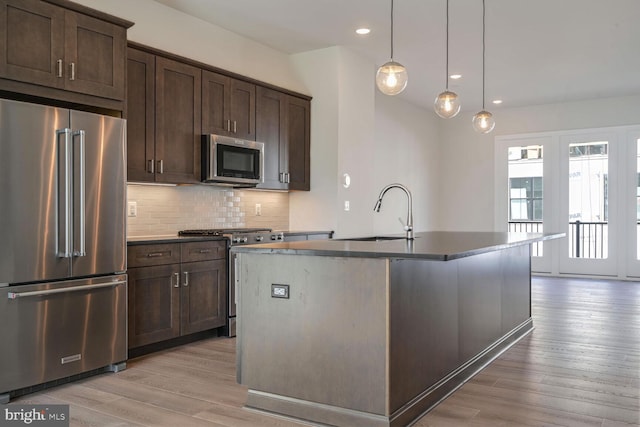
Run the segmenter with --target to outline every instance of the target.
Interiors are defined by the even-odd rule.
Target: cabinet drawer
[[[180,244],[166,244],[138,245],[128,246],[127,254],[128,268],[180,263]]]
[[[189,262],[209,260],[220,259],[224,259],[226,256],[226,240],[221,240],[219,241],[210,241],[194,242],[182,243],[181,249],[182,251],[182,262]]]

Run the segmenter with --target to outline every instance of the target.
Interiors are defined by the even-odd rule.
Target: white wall
[[[311,229],[336,230],[337,224],[337,195],[336,191],[338,168],[338,133],[339,111],[338,107],[339,77],[339,48],[329,48],[293,55],[292,61],[296,70],[304,84],[314,96],[311,102],[311,192],[290,192],[290,229],[295,230],[307,230]]]
[[[294,55],[293,62],[303,81],[313,95],[311,114],[311,191],[290,193],[290,225],[292,229],[333,229],[337,238],[344,237],[404,232],[398,218],[406,219],[406,197],[400,190],[392,190],[387,194],[381,213],[374,213],[373,208],[380,189],[386,184],[399,182],[409,187],[414,197],[414,214],[416,230],[421,231],[435,228],[432,219],[436,217],[437,203],[431,203],[437,194],[439,156],[436,117],[434,113],[414,106],[400,99],[379,94],[374,85],[375,65],[342,46]],[[345,172],[352,178],[350,188],[344,188],[342,184]],[[344,211],[344,201],[349,201],[350,211]]]
[[[368,214],[374,216],[374,234],[403,233],[402,226],[398,219],[406,220],[406,197],[401,190],[392,189],[385,195],[380,213],[373,213],[372,210],[380,190],[386,185],[392,183],[401,183],[408,187],[412,194],[413,200],[414,230],[419,231],[430,231],[439,229],[436,221],[439,207],[438,198],[439,188],[442,184],[440,159],[441,143],[439,133],[439,119],[432,110],[427,110],[414,106],[394,97],[387,96],[376,91],[375,104],[376,105],[373,174],[371,184],[367,194]]]
[[[496,108],[492,111],[496,119],[496,128],[490,135],[481,135],[474,132],[471,125],[472,113],[463,113],[449,121],[441,121],[442,137],[442,147],[441,164],[446,165],[443,169],[441,177],[443,184],[438,199],[441,206],[439,213],[439,224],[441,230],[493,230],[495,213],[494,178],[494,140],[495,136],[558,130],[566,130],[636,124],[640,124],[640,96],[607,98],[577,102],[516,108]]]
[[[151,0],[74,0],[75,2],[136,23],[127,31],[129,40],[205,63],[223,69],[302,93],[308,94],[307,90],[294,73],[288,55],[224,29]]]

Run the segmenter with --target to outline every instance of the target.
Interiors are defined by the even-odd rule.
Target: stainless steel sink
[[[362,237],[348,238],[340,239],[338,240],[351,241],[369,241],[373,242],[378,241],[401,240],[406,240],[406,238],[405,237],[383,236],[370,236],[366,237]]]

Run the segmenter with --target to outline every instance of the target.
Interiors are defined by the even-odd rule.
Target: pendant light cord
[[[485,18],[485,0],[482,0],[482,23],[483,21],[482,30],[482,110],[485,111]]]
[[[446,80],[445,87],[448,92],[449,70],[449,0],[447,0],[446,3]]]
[[[390,37],[391,43],[391,54],[390,56],[392,62],[393,60],[394,40],[394,30],[393,26],[394,20],[394,0],[391,0],[391,39]]]

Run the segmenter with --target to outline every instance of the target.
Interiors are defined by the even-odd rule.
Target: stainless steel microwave
[[[260,183],[264,182],[264,143],[217,135],[208,134],[202,136],[202,182],[241,187],[253,187]]]

